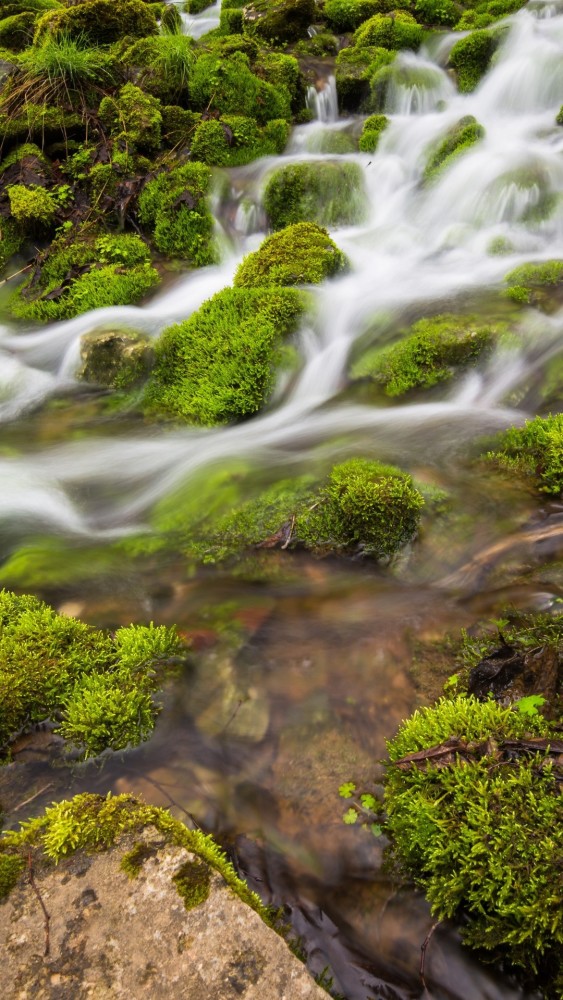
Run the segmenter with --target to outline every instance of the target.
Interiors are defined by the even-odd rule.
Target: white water
[[[563,130],[553,124],[563,95],[563,16],[537,17],[524,10],[510,19],[511,30],[489,74],[475,94],[460,96],[429,53],[399,57],[405,69],[430,71],[435,82],[428,95],[402,83],[390,90],[388,111],[392,119],[376,154],[349,156],[362,166],[370,208],[365,224],[332,234],[353,263],[349,274],[312,291],[318,305],[312,328],[303,329],[299,342],[303,362],[300,376],[278,393],[273,408],[243,425],[215,430],[144,428],[138,435],[93,439],[44,449],[31,447],[25,456],[0,458],[0,517],[5,520],[39,522],[56,530],[88,535],[125,533],[142,523],[151,505],[198,469],[240,456],[279,467],[313,457],[319,447],[336,457],[352,445],[414,464],[440,458],[485,432],[522,422],[526,415],[503,405],[506,394],[523,382],[530,367],[527,344],[532,341],[535,361],[556,351],[561,342],[563,316],[533,316],[523,324],[522,349],[497,354],[488,365],[444,392],[443,401],[381,409],[371,406],[340,404],[334,398],[344,383],[348,356],[355,340],[371,327],[383,333],[395,316],[426,304],[433,311],[455,310],[454,296],[469,291],[499,287],[506,272],[521,262],[563,256]],[[191,314],[208,296],[228,284],[244,252],[260,243],[260,234],[247,235],[261,218],[257,207],[263,178],[279,160],[268,159],[231,173],[237,192],[234,231],[240,233],[231,256],[219,266],[185,276],[143,308],[112,308],[26,334],[1,330],[0,420],[11,420],[69,383],[78,361],[80,335],[99,326],[125,325],[157,335],[164,327]],[[473,114],[487,129],[484,141],[453,163],[432,188],[419,183],[429,146],[463,115]],[[312,96],[319,121],[296,131],[300,137],[326,123],[335,130],[347,124],[335,121],[333,84]],[[534,224],[527,213],[550,194],[559,197],[559,205],[546,221]],[[492,256],[486,251],[492,239],[502,235],[514,248],[508,256]],[[289,157],[313,159],[300,141],[290,146]],[[445,36],[434,55],[440,62],[452,39]]]

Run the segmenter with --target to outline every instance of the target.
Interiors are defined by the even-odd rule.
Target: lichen
[[[348,265],[347,259],[330,238],[325,229],[310,223],[298,223],[279,231],[266,239],[258,250],[244,258],[235,275],[234,285],[238,287],[258,287],[268,285],[316,284],[345,270]]]

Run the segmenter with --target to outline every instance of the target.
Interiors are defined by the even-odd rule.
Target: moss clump
[[[137,83],[144,92],[151,94],[168,104],[187,104],[189,81],[196,59],[195,42],[188,36],[176,33],[167,33],[162,35],[145,37],[136,41],[123,55],[123,64],[135,73]]]
[[[373,153],[377,148],[381,134],[387,127],[389,123],[389,119],[384,114],[378,114],[368,117],[364,123],[359,142],[359,147],[362,152]]]
[[[549,726],[540,716],[532,717],[471,698],[460,697],[417,712],[401,728],[396,738],[389,743],[390,762],[386,780],[385,801],[388,817],[387,829],[393,840],[393,850],[400,864],[424,889],[436,918],[445,919],[463,915],[462,934],[468,946],[495,952],[529,972],[542,967],[561,968],[561,950],[563,943],[563,872],[560,862],[563,849],[563,806],[555,769],[547,749],[503,755],[502,741],[549,735]],[[469,759],[451,753],[452,763],[400,763],[402,757],[441,745],[451,737],[457,737],[467,746]]]
[[[485,130],[472,115],[464,117],[448,130],[445,136],[436,146],[428,158],[423,175],[426,182],[431,181],[465,151],[473,146],[485,136]]]
[[[17,290],[9,301],[9,306],[15,317],[43,322],[69,318],[96,308],[115,305],[128,305],[137,301],[159,282],[159,275],[150,263],[148,248],[138,236],[126,235],[90,237],[78,232],[75,242],[64,236],[55,240],[30,276]]]
[[[57,206],[55,200],[51,194],[42,187],[35,185],[26,186],[18,184],[10,186],[7,190],[12,216],[16,221],[25,225],[34,224],[42,227],[49,226],[54,220]]]
[[[354,45],[359,47],[372,46],[381,47],[389,50],[408,49],[416,49],[421,44],[423,29],[411,14],[402,10],[394,10],[391,16],[384,14],[376,14],[358,28],[354,36]]]
[[[489,67],[493,55],[498,45],[498,35],[486,30],[479,30],[459,40],[452,48],[449,59],[449,65],[456,71],[459,89],[463,94],[474,90]]]
[[[525,304],[541,305],[545,296],[545,289],[551,287],[563,284],[563,261],[557,259],[539,263],[531,263],[520,265],[507,274],[504,279],[508,286],[507,296],[515,301]]]
[[[15,854],[0,853],[0,902],[8,897],[10,893],[17,883],[26,866],[26,861],[21,855]]]
[[[457,23],[459,16],[459,7],[451,0],[416,0],[414,8],[415,13],[419,20],[428,25],[441,25],[451,27]]]
[[[209,895],[211,879],[211,869],[205,861],[189,861],[182,865],[172,880],[175,885],[179,895],[183,901],[186,910],[190,910],[200,905],[206,901]]]
[[[333,30],[340,33],[353,31],[370,18],[377,14],[387,13],[398,8],[409,6],[408,0],[396,3],[392,0],[327,0],[323,8],[323,12],[329,26]]]
[[[475,317],[446,314],[418,321],[406,332],[403,340],[389,347],[371,349],[353,366],[352,375],[356,378],[369,377],[382,386],[386,395],[396,397],[416,388],[428,388],[452,378],[456,371],[472,363],[495,343],[505,330],[504,324],[484,324]]]
[[[22,825],[19,832],[6,832],[0,839],[0,856],[26,858],[29,847],[41,850],[45,861],[56,862],[82,849],[90,852],[110,849],[124,835],[137,833],[150,826],[155,827],[168,844],[181,847],[194,854],[211,869],[217,871],[231,889],[266,921],[270,922],[269,913],[258,898],[236,874],[232,865],[212,838],[198,830],[190,830],[162,808],[150,806],[127,794],[106,797],[85,793],[58,803],[47,809],[43,815]]]
[[[277,230],[298,222],[314,222],[322,226],[352,225],[362,220],[366,206],[363,172],[358,164],[346,162],[299,162],[278,168],[270,177],[266,185],[263,201],[272,228]]]
[[[395,56],[394,52],[380,46],[351,46],[341,50],[337,55],[335,74],[339,105],[342,110],[356,112],[369,103],[370,107],[376,107],[369,101],[370,95],[370,84],[378,72],[393,62]]]
[[[254,119],[238,115],[224,115],[219,119],[207,119],[198,124],[193,135],[190,152],[193,159],[201,161],[211,166],[242,166],[261,156],[281,154],[285,146],[289,135],[289,124],[283,119],[270,121],[263,128],[259,127]]]
[[[198,58],[190,78],[190,103],[193,109],[201,112],[214,111],[222,115],[233,114],[255,119],[260,125],[274,119],[291,119],[291,95],[286,85],[282,83],[274,85],[260,78],[251,70],[249,57],[244,52],[236,51],[226,57],[214,52],[204,53]]]
[[[297,223],[282,230],[267,238],[256,252],[249,254],[238,268],[234,280],[235,287],[258,287],[268,285],[316,284],[346,269],[348,265],[347,259],[330,238],[326,230],[310,223]]]
[[[283,340],[294,331],[305,305],[302,295],[293,288],[226,288],[207,302],[185,322],[166,329],[156,345],[156,366],[147,391],[147,405],[150,410],[166,413],[194,423],[208,425],[224,423],[254,414],[264,405],[273,388]]]
[[[120,869],[131,879],[137,878],[146,860],[154,856],[155,850],[149,844],[142,842],[137,842],[132,849],[124,854],[120,862]]]
[[[189,163],[160,174],[146,185],[139,198],[139,218],[150,230],[156,247],[163,253],[184,259],[196,266],[204,266],[216,262],[217,254],[213,239],[213,221],[207,201],[212,174],[207,166],[197,163]]]
[[[155,16],[149,4],[138,0],[90,0],[61,9],[59,8],[43,15],[38,22],[35,35],[35,42],[42,41],[47,34],[59,38],[63,36],[81,40],[83,45],[109,45],[126,36],[132,39],[158,34],[158,26]]]
[[[128,146],[149,151],[157,149],[160,145],[162,117],[160,111],[160,102],[152,96],[144,93],[139,87],[129,83],[121,88],[117,97],[106,97],[100,103],[99,116],[102,123],[116,140],[120,140]]]
[[[116,749],[141,742],[152,730],[157,712],[152,696],[162,681],[162,669],[181,648],[174,629],[134,626],[118,629],[114,637],[74,619],[58,615],[48,605],[30,596],[19,597],[7,591],[0,591],[0,747],[5,748],[10,740],[21,728],[50,718],[59,720],[61,734],[71,743],[83,749],[86,756],[98,754],[108,747]]]
[[[20,52],[30,45],[33,37],[36,19],[36,14],[31,11],[21,11],[23,12],[13,14],[0,20],[0,47],[9,49],[15,52]]]
[[[515,12],[524,6],[525,0],[483,0],[470,9],[465,11],[455,25],[455,30],[459,31],[477,29],[485,29],[500,19]]]
[[[487,458],[503,468],[531,478],[541,492],[559,496],[563,490],[563,414],[555,414],[544,418],[538,417],[526,422],[523,428],[511,428],[498,437],[495,448],[487,454]]]
[[[281,43],[294,41],[307,36],[307,29],[315,19],[315,5],[314,0],[253,0],[250,4],[243,6],[242,23],[245,32],[259,36],[267,41]]]
[[[47,140],[61,137],[66,139],[82,127],[82,119],[78,113],[66,111],[58,107],[53,107],[46,104],[37,104],[29,102],[23,105],[17,114],[7,114],[0,111],[0,132],[5,140],[21,140],[25,141],[35,139],[43,146]]]

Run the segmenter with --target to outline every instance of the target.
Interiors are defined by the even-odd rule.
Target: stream
[[[63,611],[104,627],[151,620],[185,629],[195,650],[185,673],[170,686],[153,739],[133,750],[63,767],[57,738],[47,729],[21,742],[2,778],[8,825],[16,825],[27,791],[35,815],[53,800],[83,791],[133,791],[212,832],[230,850],[241,872],[269,904],[284,905],[310,969],[347,1000],[509,1000],[528,997],[502,970],[481,963],[462,947],[454,926],[438,927],[427,950],[424,984],[419,975],[420,948],[433,923],[424,898],[411,887],[397,884],[384,866],[382,839],[343,824],[338,786],[351,778],[368,789],[382,781],[385,742],[414,707],[436,695],[410,666],[418,643],[430,642],[507,606],[547,609],[563,596],[563,506],[535,498],[526,490],[471,462],[478,440],[557,406],[557,386],[549,396],[548,374],[563,357],[563,309],[519,311],[514,335],[477,368],[411,402],[376,404],[346,379],[350,357],[424,315],[461,311],[510,319],[514,309],[501,294],[503,275],[521,263],[563,257],[563,129],[554,125],[563,95],[563,6],[535,2],[506,20],[506,34],[488,73],[474,94],[459,95],[443,66],[458,34],[440,33],[418,52],[396,57],[403,71],[386,96],[390,122],[374,154],[337,154],[362,166],[368,211],[362,224],[330,232],[352,263],[349,273],[311,290],[316,309],[296,338],[300,370],[280,375],[273,401],[262,414],[238,426],[208,430],[149,424],[134,414],[113,414],[100,407],[100,392],[76,380],[81,335],[94,329],[129,328],[156,336],[231,282],[236,266],[266,235],[261,197],[268,174],[281,163],[327,158],[334,132],[358,136],[363,119],[338,117],[334,77],[320,79],[307,98],[317,120],[295,128],[285,154],[219,173],[213,202],[222,263],[175,277],[143,307],[110,307],[37,330],[0,325],[0,556],[13,575],[0,568],[0,584],[33,591]],[[180,559],[159,552],[138,563],[114,543],[149,529],[153,506],[180,488],[188,492],[220,468],[240,468],[251,490],[260,477],[281,478],[353,454],[368,455],[408,469],[419,481],[449,492],[450,510],[424,521],[420,539],[389,568],[285,554],[272,578],[256,581],[223,569],[189,574]],[[473,115],[485,127],[485,139],[457,159],[428,187],[420,183],[429,147],[464,115]],[[11,558],[23,545],[41,549],[46,568],[41,579],[22,561],[15,577]],[[219,4],[196,16],[182,15],[185,31],[197,38],[218,23]]]

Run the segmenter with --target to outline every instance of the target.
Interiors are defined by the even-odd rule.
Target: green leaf
[[[367,793],[360,795],[360,800],[363,807],[368,810],[374,810],[377,804],[375,797],[372,794]]]
[[[341,797],[345,798],[349,798],[353,795],[356,790],[356,785],[352,782],[346,782],[340,786],[338,790]]]
[[[459,676],[457,673],[449,676],[444,684],[444,690],[454,689],[458,687],[457,686],[459,681]]]
[[[542,695],[530,695],[520,699],[514,703],[513,707],[518,710],[521,714],[533,716],[538,715],[538,708],[544,704],[546,700]]]
[[[370,829],[374,837],[378,837],[382,835],[382,828],[379,824],[375,823],[371,824]]]
[[[355,809],[351,807],[347,811],[343,816],[343,822],[348,825],[352,825],[356,823],[358,819],[358,813]]]

